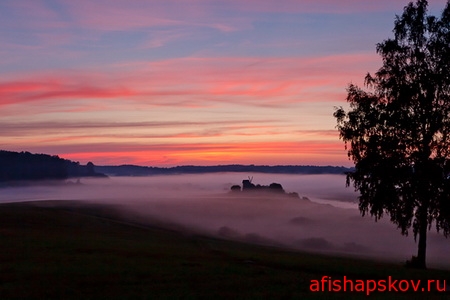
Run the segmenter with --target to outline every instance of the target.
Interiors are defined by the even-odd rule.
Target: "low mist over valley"
[[[117,214],[128,222],[146,226],[158,226],[183,231],[189,234],[202,234],[246,242],[317,252],[366,257],[403,262],[406,257],[415,254],[416,246],[412,234],[404,238],[386,216],[378,222],[369,217],[361,217],[357,207],[357,196],[351,187],[345,188],[345,175],[311,175],[249,174],[255,184],[268,185],[273,182],[280,183],[287,193],[299,193],[299,198],[271,193],[231,192],[230,187],[241,183],[248,177],[241,173],[218,173],[216,174],[156,176],[144,177],[113,177],[105,179],[92,178],[82,179],[80,184],[70,183],[63,185],[38,185],[15,187],[4,187],[0,196],[0,202],[10,202],[44,200],[76,200],[81,202],[98,203],[112,205],[118,209]],[[429,260],[430,266],[449,268],[448,253],[450,253],[450,245],[444,237],[432,231],[429,240]]]

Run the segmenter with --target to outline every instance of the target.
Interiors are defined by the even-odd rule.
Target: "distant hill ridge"
[[[163,167],[151,167],[132,165],[106,166],[95,166],[95,171],[112,176],[138,176],[161,175],[188,174],[220,173],[223,172],[245,172],[281,174],[345,174],[353,169],[341,166],[324,166],[302,165],[277,165],[273,166],[261,165],[248,165],[232,164],[230,165],[202,166],[195,166],[191,165],[162,168]]]
[[[343,174],[352,170],[352,168],[333,166],[289,165],[278,165],[274,166],[260,165],[242,165],[238,164],[207,166],[197,166],[191,165],[171,167],[154,167],[131,165],[107,166],[95,166],[92,162],[82,165],[78,162],[73,161],[61,158],[57,155],[39,154],[33,154],[29,152],[17,152],[0,150],[0,182],[10,181],[35,180],[57,180],[81,177],[106,177],[106,175],[115,176],[139,176],[162,175],[187,174],[199,174],[229,172],[256,173],[289,174]]]

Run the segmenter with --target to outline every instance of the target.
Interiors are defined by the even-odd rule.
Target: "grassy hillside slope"
[[[396,279],[445,279],[450,283],[450,271],[430,270],[411,270],[398,265],[379,262],[326,256],[244,244],[154,227],[142,226],[124,221],[113,207],[66,201],[45,201],[0,205],[0,299],[20,298],[25,299],[250,299],[331,299],[366,298],[365,293],[347,292],[334,293],[322,292],[314,293],[309,291],[311,279],[319,280],[325,275],[341,280],[344,276],[355,279],[386,279],[391,276]],[[429,299],[448,299],[449,293],[378,293],[371,294],[371,299],[420,299],[425,296]]]

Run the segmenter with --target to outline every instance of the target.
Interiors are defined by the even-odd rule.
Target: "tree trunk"
[[[417,259],[415,263],[415,267],[419,268],[426,269],[426,250],[428,225],[427,222],[427,210],[424,211],[426,212],[422,212],[420,218],[419,223],[420,221],[419,233],[418,252]]]

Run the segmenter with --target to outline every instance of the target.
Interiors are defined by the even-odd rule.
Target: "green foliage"
[[[377,51],[382,58],[383,65],[374,75],[368,74],[365,79],[366,91],[354,85],[349,85],[347,99],[351,109],[347,112],[341,107],[336,109],[334,116],[337,120],[337,127],[348,151],[348,156],[355,162],[355,171],[347,174],[347,184],[353,181],[354,188],[360,192],[359,207],[363,215],[368,213],[378,219],[387,213],[392,221],[401,229],[402,234],[407,234],[412,225],[414,237],[419,236],[419,258],[425,263],[426,232],[434,221],[437,229],[442,231],[446,237],[450,232],[450,50],[450,0],[439,18],[427,15],[427,1],[419,0],[415,3],[409,3],[404,9],[402,16],[396,16],[393,39],[388,39],[377,45]]]

